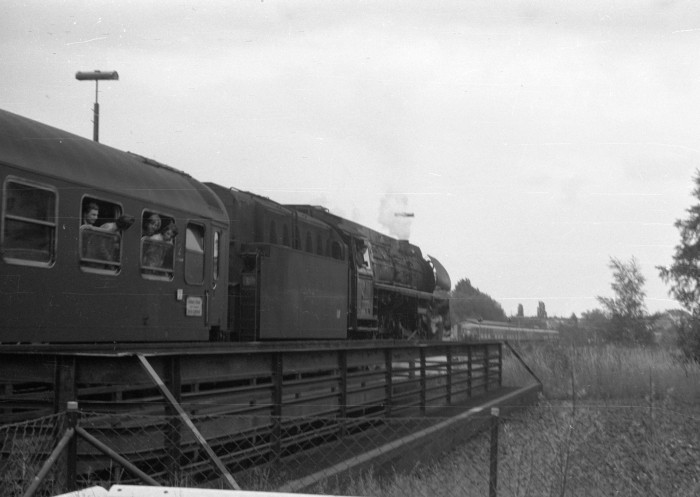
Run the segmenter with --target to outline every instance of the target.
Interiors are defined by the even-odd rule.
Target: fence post
[[[498,441],[499,419],[499,408],[491,408],[491,418],[490,422],[491,428],[490,464],[489,496],[490,497],[497,497],[497,484],[498,462]]]
[[[166,421],[165,432],[166,441],[165,442],[166,452],[170,455],[169,470],[172,475],[177,475],[180,469],[180,465],[182,461],[181,442],[181,436],[182,421],[177,412],[170,403],[166,403],[165,408]],[[166,380],[168,388],[177,402],[180,403],[182,399],[181,374],[180,361],[180,357],[170,357],[165,359]]]
[[[503,383],[503,346],[502,342],[498,342],[498,388],[501,388]]]
[[[452,354],[452,350],[449,346],[446,351],[446,371],[447,375],[446,386],[446,401],[448,405],[452,405],[452,364],[453,358]]]
[[[68,491],[73,491],[77,489],[77,437],[73,436],[69,441],[66,448],[66,487]],[[74,401],[67,402],[66,415],[67,425],[68,429],[74,430],[77,427],[80,414],[78,410],[78,402]]]
[[[390,418],[392,409],[393,376],[392,348],[388,348],[384,350],[385,358],[385,416]]]
[[[469,344],[467,350],[467,394],[468,398],[472,398],[472,386],[473,366],[473,362],[472,351],[473,349],[471,344]]]
[[[272,380],[273,384],[272,399],[272,441],[273,459],[276,463],[280,460],[282,452],[282,429],[281,422],[282,410],[283,368],[283,359],[281,351],[272,353]]]
[[[488,344],[483,344],[483,351],[484,357],[483,355],[484,377],[484,385],[485,391],[489,391],[490,373],[490,363],[489,348]]]
[[[427,395],[426,368],[426,352],[424,347],[419,348],[420,360],[420,414],[425,416],[426,410]]]
[[[339,415],[341,419],[340,422],[340,436],[342,440],[346,435],[347,411],[347,397],[348,393],[347,384],[348,379],[347,362],[347,350],[341,349],[338,353],[338,361],[340,377],[339,394]]]
[[[75,357],[67,357],[59,356],[55,359],[54,384],[54,412],[57,413],[63,410],[68,401],[72,401],[77,400],[76,370],[77,366]]]

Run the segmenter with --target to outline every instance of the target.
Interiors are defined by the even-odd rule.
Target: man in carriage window
[[[112,221],[97,226],[100,218],[100,206],[95,201],[88,201],[83,210],[83,221],[81,227],[81,240],[82,258],[85,259],[84,266],[108,269],[115,269],[111,266],[93,265],[90,261],[120,262],[120,250],[121,232],[129,228],[134,222],[133,217],[124,215],[119,216]],[[112,210],[116,217],[119,213],[119,208],[115,205]]]
[[[80,229],[89,228],[96,228],[96,223],[99,217],[99,206],[94,202],[88,202],[86,206],[83,211],[83,221]]]

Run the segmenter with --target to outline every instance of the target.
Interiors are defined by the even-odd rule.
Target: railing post
[[[485,391],[489,391],[490,373],[490,369],[489,348],[488,344],[483,344],[483,352],[484,358],[483,356],[484,368],[484,385]]]
[[[453,359],[452,352],[452,348],[448,346],[446,350],[446,372],[447,376],[446,385],[446,401],[447,405],[452,405],[452,363]]]
[[[392,353],[392,349],[388,348],[384,350],[385,358],[385,417],[391,417],[392,403],[393,381],[393,370]]]
[[[55,356],[54,371],[54,412],[56,413],[65,411],[77,401],[77,366],[75,357],[65,356]],[[61,472],[65,469],[66,483],[70,490],[75,490],[75,455],[77,451],[74,437],[67,440],[67,446],[73,446],[73,456],[63,453],[59,453],[57,462]],[[69,426],[66,429],[74,433],[73,427]],[[67,416],[66,420],[69,424],[71,419]]]
[[[68,442],[66,449],[66,487],[68,491],[73,491],[77,489],[77,437],[73,436]],[[73,430],[77,427],[80,414],[78,410],[78,402],[74,401],[68,401],[66,407],[66,417],[68,429]]]
[[[166,403],[165,408],[166,419],[167,418],[165,431],[166,441],[166,452],[170,454],[171,460],[169,466],[171,475],[177,475],[179,471],[182,457],[181,448],[181,433],[182,421],[177,412],[170,403]],[[181,403],[181,373],[179,357],[166,358],[166,374],[168,388],[177,402]]]
[[[426,406],[427,398],[426,391],[427,387],[426,382],[426,352],[425,347],[421,346],[419,350],[420,358],[420,411],[421,415],[425,415],[426,411]]]
[[[473,372],[472,355],[473,345],[469,344],[467,350],[467,394],[468,398],[472,398],[472,380]]]
[[[502,342],[499,342],[498,347],[498,388],[502,388],[503,372],[503,346]]]
[[[341,349],[338,353],[338,363],[340,376],[339,395],[339,415],[341,419],[340,432],[339,434],[341,438],[344,438],[346,434],[347,410],[347,383],[348,379],[347,362],[347,350]]]
[[[54,412],[60,412],[67,406],[68,401],[77,401],[76,370],[76,357],[69,357],[57,356],[55,364],[54,402]]]
[[[282,434],[281,417],[282,413],[283,365],[283,357],[281,352],[274,352],[272,355],[272,381],[273,385],[272,400],[273,404],[272,409],[272,420],[273,424],[272,431],[272,439],[273,457],[276,462],[280,460],[282,452]]]
[[[498,465],[498,442],[499,420],[499,408],[491,408],[491,418],[490,422],[491,428],[490,464],[489,496],[490,497],[497,497],[497,487]]]

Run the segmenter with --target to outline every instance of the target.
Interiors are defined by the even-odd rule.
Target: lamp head
[[[93,71],[81,71],[77,72],[75,76],[77,80],[118,80],[119,78],[117,71],[108,71],[104,72],[97,70]]]

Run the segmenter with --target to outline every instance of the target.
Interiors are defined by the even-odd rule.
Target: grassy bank
[[[700,405],[700,367],[696,364],[681,361],[678,354],[672,350],[659,348],[637,348],[607,345],[599,346],[568,346],[561,343],[549,343],[536,346],[515,347],[523,359],[543,383],[545,397],[550,400],[603,400],[642,401],[672,399],[686,405]],[[522,368],[514,358],[510,357],[504,364],[504,385],[518,385],[523,383]]]
[[[627,496],[654,495],[694,496],[700,494],[700,471],[696,468],[700,455],[700,369],[699,365],[684,363],[674,351],[656,348],[632,348],[611,346],[573,347],[558,343],[516,347],[519,353],[543,384],[545,397],[538,405],[502,421],[499,434],[498,496],[607,495]],[[490,436],[485,433],[437,460],[421,461],[411,473],[379,478],[369,473],[340,488],[331,485],[319,490],[354,495],[397,496],[488,496]],[[513,355],[507,353],[504,363],[504,385],[519,386],[532,382],[531,376]]]

